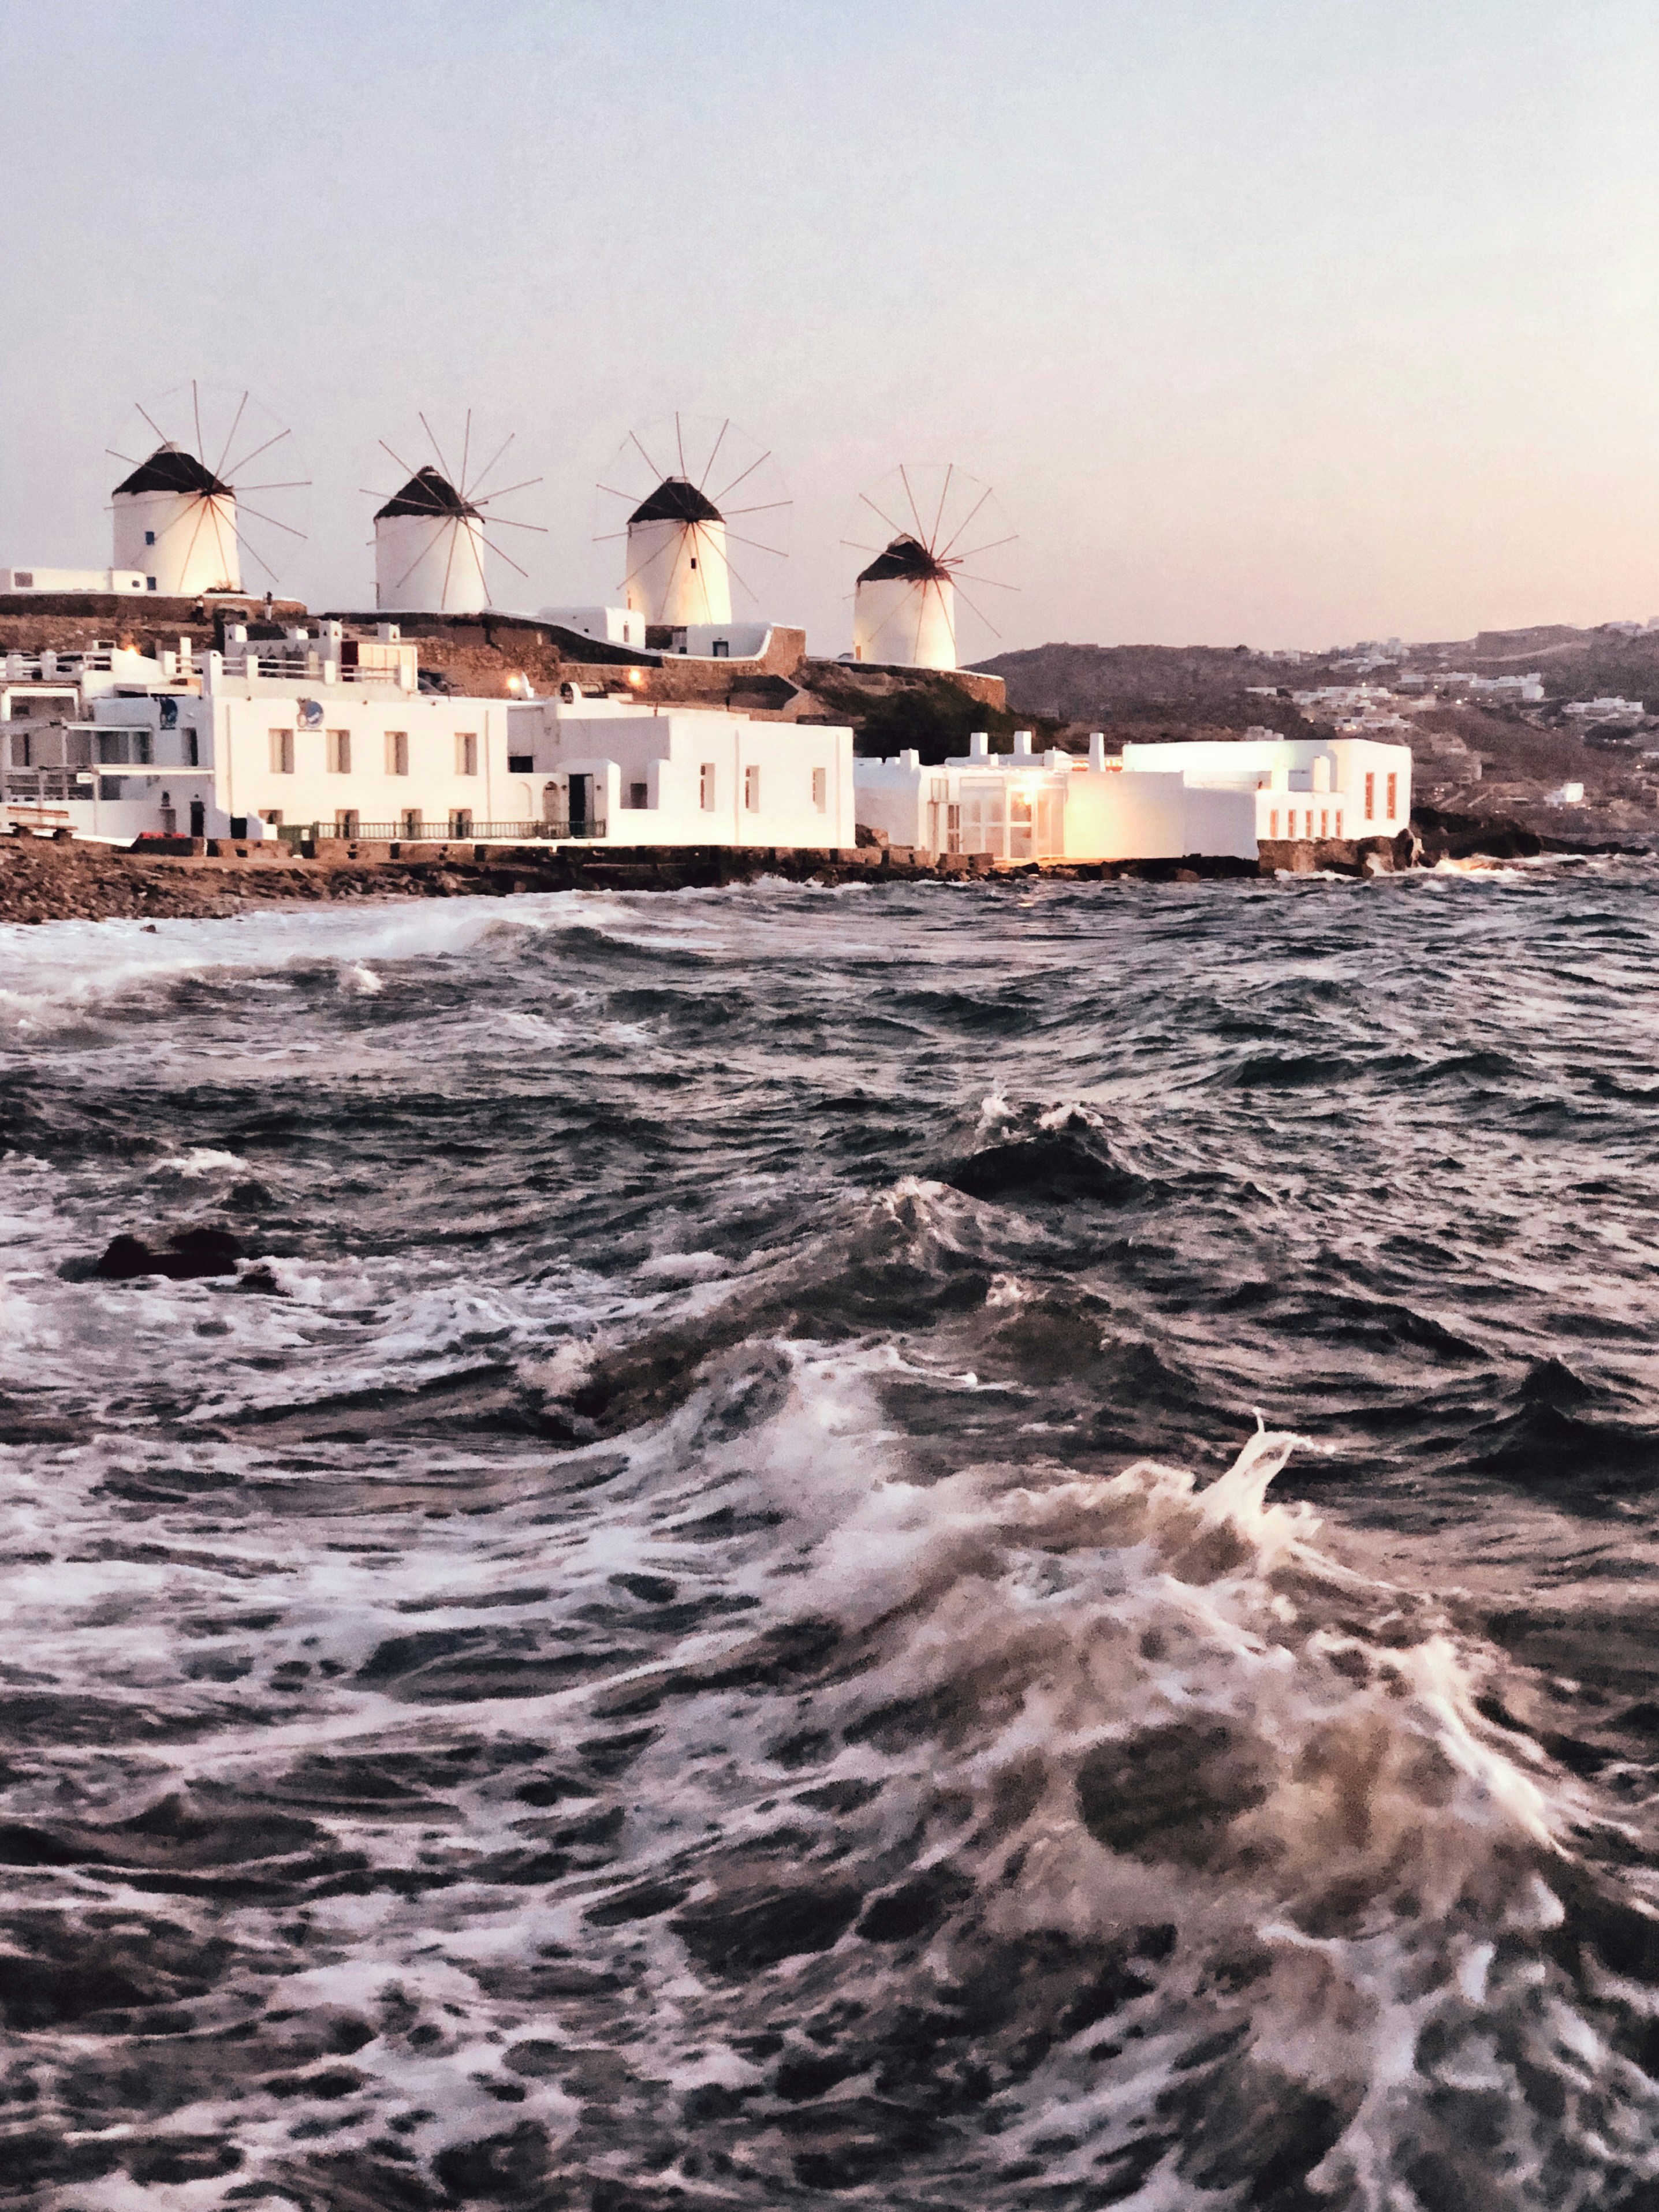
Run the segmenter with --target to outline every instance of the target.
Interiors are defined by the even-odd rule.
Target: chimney
[[[1105,740],[1103,732],[1096,732],[1090,734],[1089,744],[1088,764],[1091,770],[1096,772],[1103,771],[1105,765]]]
[[[1013,734],[1013,751],[1017,756],[1030,757],[1032,751],[1032,732],[1027,731],[1015,731]]]
[[[982,760],[988,757],[989,744],[988,732],[973,732],[969,738],[969,759]]]

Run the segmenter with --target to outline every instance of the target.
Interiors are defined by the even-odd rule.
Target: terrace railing
[[[517,842],[604,839],[607,832],[604,818],[589,816],[572,821],[566,817],[499,822],[453,819],[440,822],[358,823],[355,828],[336,823],[319,823],[302,834],[319,842],[336,841],[410,843],[420,842]]]

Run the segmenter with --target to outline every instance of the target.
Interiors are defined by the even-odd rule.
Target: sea
[[[1652,2212],[1659,2198],[1659,860],[1565,859],[1366,880],[755,885],[666,896],[575,893],[0,931],[0,2200],[46,2212],[437,2212],[459,2205],[635,2212],[837,2204],[1024,2212]],[[237,1274],[100,1279],[112,1237],[229,1229]]]

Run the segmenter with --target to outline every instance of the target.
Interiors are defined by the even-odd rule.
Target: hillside
[[[1054,643],[1024,651],[1006,653],[979,664],[981,671],[1004,678],[1010,708],[1018,713],[1144,736],[1167,724],[1242,729],[1253,722],[1286,726],[1280,702],[1249,696],[1250,686],[1297,686],[1325,679],[1314,665],[1279,662],[1246,648],[1123,647]]]
[[[1252,685],[1301,690],[1357,681],[1358,656],[1353,648],[1289,662],[1240,646],[1231,648],[1055,643],[995,656],[978,666],[1005,679],[1010,708],[1097,727],[1125,726],[1139,733],[1164,720],[1242,728],[1252,721],[1285,726],[1267,700],[1247,696]],[[1561,700],[1613,694],[1644,700],[1651,712],[1659,712],[1659,630],[1629,638],[1613,630],[1542,624],[1528,629],[1481,632],[1474,639],[1408,643],[1392,661],[1364,657],[1367,680],[1387,683],[1394,673],[1458,669],[1489,676],[1536,672],[1549,699]]]

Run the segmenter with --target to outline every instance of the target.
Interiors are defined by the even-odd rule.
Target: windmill
[[[859,498],[842,543],[872,557],[856,576],[854,597],[854,659],[884,665],[953,669],[962,665],[963,636],[981,629],[1000,638],[996,624],[963,586],[1003,592],[1016,588],[1006,573],[1017,539],[991,489],[952,465],[902,465]]]
[[[240,594],[245,587],[243,554],[258,573],[253,589],[276,588],[281,580],[275,561],[304,540],[303,499],[310,486],[288,429],[246,391],[228,391],[193,380],[147,404],[137,403],[107,454],[123,471],[111,492],[113,567],[143,574],[148,589],[160,595],[191,598],[216,592]]]
[[[485,570],[486,552],[503,561],[523,578],[529,574],[488,533],[496,527],[545,532],[542,526],[485,511],[494,504],[542,482],[540,476],[499,487],[490,483],[516,438],[509,434],[483,468],[473,471],[471,458],[473,431],[472,410],[468,409],[464,422],[459,468],[453,471],[423,412],[417,417],[437,460],[411,467],[386,441],[379,441],[407,480],[392,495],[370,490],[367,495],[384,501],[374,515],[376,608],[386,611],[459,614],[484,611],[492,603]]]
[[[726,626],[732,623],[733,581],[757,614],[764,589],[787,554],[786,526],[792,502],[775,457],[727,420],[678,414],[628,435],[595,490],[595,542],[624,544],[623,604],[656,627]],[[744,548],[740,568],[730,550],[734,544]]]

